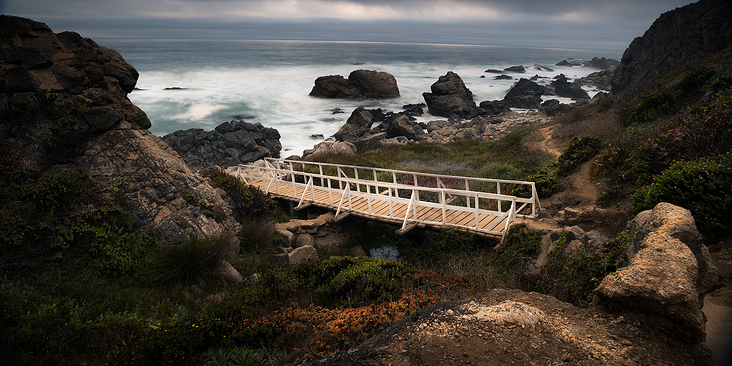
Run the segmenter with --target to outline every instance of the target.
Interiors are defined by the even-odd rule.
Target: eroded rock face
[[[614,71],[612,93],[619,94],[631,87],[675,69],[688,62],[700,60],[706,56],[732,45],[732,24],[729,20],[732,15],[732,2],[724,0],[703,0],[662,14],[641,37],[636,37],[623,54],[620,65]]]
[[[144,112],[130,102],[126,95],[134,90],[139,73],[116,52],[98,45],[93,41],[71,32],[55,34],[45,24],[22,18],[2,15],[0,22],[0,141],[17,150],[30,168],[43,174],[67,170],[85,169],[97,181],[105,194],[119,200],[130,211],[138,226],[155,234],[163,240],[172,240],[184,235],[212,234],[238,229],[238,224],[230,219],[231,211],[222,191],[213,189],[205,179],[191,172],[177,153],[160,139],[149,132],[150,122]],[[189,202],[185,197],[192,197],[211,206],[211,213],[204,213],[200,207]]]
[[[393,75],[385,72],[381,72],[373,70],[356,70],[351,73],[347,80],[340,75],[321,76],[315,80],[315,84],[310,94],[312,96],[331,98],[356,99],[367,98],[394,98],[400,95],[396,80]]]
[[[677,336],[697,342],[705,339],[704,319],[701,309],[703,302],[703,295],[711,290],[717,281],[718,274],[689,211],[683,208],[666,203],[659,203],[653,210],[642,212],[628,225],[630,230],[638,230],[627,250],[629,265],[606,277],[597,289],[592,306],[613,311],[635,311],[658,316],[660,326],[672,332]]]

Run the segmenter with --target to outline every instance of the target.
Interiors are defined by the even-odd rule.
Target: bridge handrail
[[[322,175],[318,173],[313,173],[287,170],[288,174],[298,175],[322,179],[328,179],[334,181],[339,181],[345,183],[398,189],[408,191],[415,190],[433,192],[437,193],[442,192],[464,196],[472,196],[477,195],[481,198],[509,201],[515,200],[521,202],[532,199],[528,198],[522,198],[509,195],[486,192],[466,190],[408,185],[401,183],[395,183],[379,181],[374,181],[345,177],[341,177],[329,175]],[[247,166],[247,168],[272,172],[280,172],[281,169],[266,167],[253,167]],[[251,175],[247,175],[248,178],[267,181],[272,179],[267,177]],[[302,186],[306,186],[308,182],[293,182],[297,185]],[[358,191],[354,193],[366,193]]]
[[[534,182],[513,180],[487,178],[456,176],[440,174],[423,173],[400,170],[371,167],[365,167],[343,164],[339,164],[271,158],[264,158],[265,163],[274,168],[278,168],[283,169],[289,172],[305,172],[293,170],[295,165],[300,165],[304,168],[306,165],[317,166],[321,175],[332,178],[335,177],[342,178],[340,175],[341,168],[353,169],[355,175],[354,179],[360,180],[357,184],[356,191],[360,191],[358,185],[361,184],[365,185],[372,182],[391,184],[401,184],[407,187],[398,189],[410,189],[415,186],[430,188],[419,185],[419,181],[416,177],[428,177],[436,179],[437,184],[442,184],[441,179],[450,180],[464,181],[466,189],[463,191],[478,192],[482,191],[470,190],[470,182],[481,183],[494,183],[496,186],[496,194],[501,194],[501,184],[524,185],[529,187],[531,194],[530,198],[516,197],[517,201],[524,204],[516,210],[518,216],[535,218],[541,210],[540,202],[538,197],[538,193]],[[372,171],[375,178],[377,177],[376,172],[386,173],[390,173],[394,182],[387,182],[375,180],[358,179],[358,170]],[[412,175],[415,184],[411,185],[396,182],[396,174]],[[328,175],[323,173],[323,167],[336,167],[339,176]],[[531,213],[527,215],[518,213],[531,204]],[[443,188],[447,188],[443,183]],[[281,168],[280,165],[285,165]]]

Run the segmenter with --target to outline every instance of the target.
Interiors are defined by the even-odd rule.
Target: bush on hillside
[[[723,156],[717,157],[708,157],[690,161],[681,161],[677,162],[654,178],[652,183],[641,187],[631,197],[632,208],[637,212],[653,208],[658,202],[668,202],[690,210],[701,233],[712,238],[718,238],[727,234],[728,230],[732,228],[732,196],[730,192],[732,185],[732,153],[728,153]]]
[[[274,201],[258,188],[253,186],[247,185],[230,175],[222,171],[220,171],[208,176],[211,180],[211,185],[215,188],[222,188],[234,202],[234,212],[239,222],[245,217],[253,217],[268,218],[275,217],[277,207]]]
[[[634,233],[624,232],[607,244],[607,251],[602,252],[586,244],[581,244],[575,248],[569,248],[570,242],[566,239],[566,232],[555,242],[555,246],[550,254],[540,277],[529,290],[551,295],[562,301],[569,302],[581,307],[587,307],[592,300],[595,290],[605,276],[617,270],[623,263],[623,256],[626,246],[632,239]]]

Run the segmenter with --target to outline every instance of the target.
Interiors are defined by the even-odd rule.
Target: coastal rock
[[[425,134],[422,128],[417,124],[406,114],[398,114],[396,117],[390,120],[386,128],[387,138],[392,138],[400,136],[403,136],[410,140],[421,140],[425,138]]]
[[[723,0],[702,0],[662,14],[650,27],[642,37],[635,38],[623,54],[620,65],[616,68],[613,78],[612,94],[619,94],[634,86],[675,69],[686,63],[701,60],[706,56],[732,45],[732,24],[729,20],[732,13],[732,2]]]
[[[422,93],[431,114],[439,116],[463,119],[472,118],[478,115],[478,110],[473,99],[473,93],[467,88],[462,80],[456,73],[449,71],[446,75],[439,77],[438,81],[431,85],[431,93]]]
[[[572,61],[570,62],[566,60],[563,60],[555,64],[556,66],[573,67],[577,67],[582,66],[582,62],[578,61]]]
[[[479,113],[481,116],[492,115],[500,115],[498,114],[509,112],[510,110],[509,106],[504,101],[498,100],[492,101],[484,101],[480,102],[479,107]]]
[[[335,141],[336,142],[326,141],[315,145],[313,149],[308,149],[304,150],[303,155],[303,159],[314,159],[320,156],[327,155],[339,154],[346,155],[355,155],[358,151],[356,147],[353,143],[349,142]]]
[[[161,138],[177,152],[191,169],[202,169],[212,166],[220,166],[225,167],[257,161],[265,157],[279,157],[282,146],[279,140],[281,136],[277,130],[265,127],[258,123],[252,124],[242,121],[234,121],[221,124],[212,131],[206,131],[199,129],[180,130]]]
[[[0,19],[0,73],[4,82],[0,84],[0,102],[3,117],[0,121],[0,141],[18,150],[28,168],[46,174],[79,169],[87,171],[109,201],[114,199],[130,212],[137,226],[165,241],[173,240],[186,235],[210,235],[238,230],[239,225],[232,217],[231,207],[223,193],[211,187],[206,179],[191,172],[178,154],[160,139],[149,132],[150,122],[144,112],[130,102],[126,95],[134,90],[139,73],[116,52],[98,45],[93,41],[71,32],[55,34],[45,24],[22,18],[2,15]],[[186,200],[185,196],[192,196],[214,208],[215,214],[208,214]]]
[[[581,85],[586,86],[591,86],[604,91],[610,91],[612,88],[612,83],[615,66],[604,70],[592,73],[584,77],[574,80]]]
[[[553,117],[558,116],[572,109],[573,107],[569,105],[558,102],[560,101],[555,99],[551,99],[543,102],[540,106],[539,111],[544,113],[548,116]]]
[[[312,96],[331,98],[353,99],[372,98],[394,98],[400,95],[396,80],[393,75],[385,72],[380,72],[373,70],[356,70],[351,73],[347,80],[340,75],[321,76],[315,80],[315,84],[310,94]]]
[[[712,289],[718,276],[716,268],[710,259],[690,212],[684,208],[661,202],[653,210],[642,212],[627,227],[636,233],[626,252],[630,264],[605,277],[597,289],[592,305],[598,308],[619,311],[645,313],[657,318],[658,326],[678,337],[694,342],[702,342],[705,337],[704,315],[701,311],[704,294]]]
[[[564,74],[559,74],[561,75],[556,76],[554,81],[550,85],[554,90],[555,94],[560,97],[564,97],[571,98],[577,100],[589,100],[590,98],[589,94],[581,88],[579,84],[574,83],[570,83]]]
[[[613,67],[617,67],[620,63],[620,60],[611,59],[594,57],[594,58],[586,62],[582,65],[585,67],[595,68],[603,70],[606,70]]]
[[[538,109],[542,101],[541,96],[545,94],[550,94],[546,87],[540,85],[530,80],[523,78],[521,78],[507,93],[503,100],[509,107],[525,109]]]
[[[368,110],[362,107],[356,108],[346,122],[333,136],[339,141],[344,141],[353,142],[365,136],[371,130],[374,120],[374,115],[382,114],[380,110],[377,112],[372,110]]]
[[[518,66],[512,66],[504,69],[503,72],[521,73],[525,73],[526,71],[525,67],[520,65]]]

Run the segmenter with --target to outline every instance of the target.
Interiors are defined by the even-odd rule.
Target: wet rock
[[[422,93],[431,114],[444,117],[464,119],[468,118],[472,118],[478,115],[478,110],[473,99],[473,93],[467,88],[462,80],[456,73],[450,71],[445,75],[440,77],[431,87],[431,93]]]

